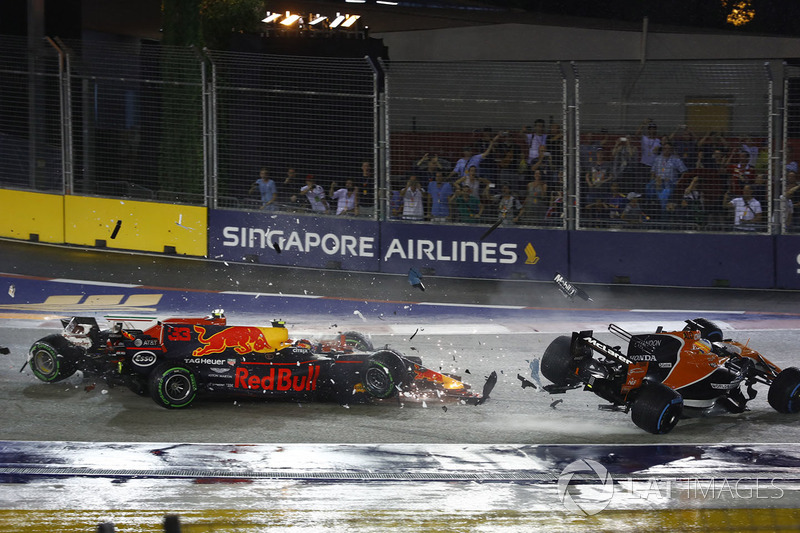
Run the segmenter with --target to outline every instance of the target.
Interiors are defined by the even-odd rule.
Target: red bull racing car
[[[269,327],[229,326],[223,312],[217,311],[204,318],[139,319],[108,317],[110,328],[101,330],[94,317],[74,317],[62,320],[63,332],[46,336],[31,345],[27,361],[36,377],[45,382],[58,382],[79,371],[104,377],[110,384],[125,384],[140,395],[149,394],[156,403],[167,408],[188,407],[198,394],[305,400],[329,400],[344,403],[360,403],[397,397],[409,401],[430,399],[457,400],[476,405],[486,400],[496,381],[496,374],[490,376],[481,394],[473,391],[457,377],[423,367],[421,359],[404,355],[391,349],[374,350],[369,339],[357,332],[346,332],[331,340],[314,343],[307,340],[292,341],[284,324],[277,320]]]
[[[546,349],[541,360],[541,374],[553,383],[543,388],[551,393],[562,393],[569,389],[582,387],[609,402],[601,408],[631,412],[633,423],[648,432],[662,434],[671,431],[682,416],[713,414],[717,412],[743,412],[748,402],[756,397],[756,383],[768,386],[768,403],[780,413],[795,413],[800,412],[800,369],[793,367],[782,369],[745,344],[724,338],[721,329],[711,321],[700,318],[685,321],[687,325],[680,331],[664,331],[659,327],[655,333],[632,335],[612,323],[608,330],[629,342],[626,353],[595,338],[592,331],[583,331],[556,338]]]

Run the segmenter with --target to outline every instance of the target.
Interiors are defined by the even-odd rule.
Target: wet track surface
[[[133,531],[150,531],[156,514],[177,510],[196,523],[246,524],[249,531],[268,527],[332,531],[353,527],[373,531],[395,530],[402,523],[414,530],[521,531],[544,527],[550,530],[687,530],[693,518],[678,514],[683,510],[742,508],[755,529],[778,530],[796,523],[799,419],[774,412],[767,403],[765,388],[743,414],[682,420],[673,432],[662,437],[643,433],[623,413],[598,411],[599,398],[579,390],[556,396],[521,388],[517,375],[530,377],[529,363],[557,336],[578,329],[593,329],[602,340],[615,339],[604,330],[611,321],[633,332],[653,331],[657,325],[680,329],[683,319],[704,316],[718,322],[729,337],[748,343],[781,366],[800,366],[800,309],[797,292],[674,289],[583,285],[593,301],[567,300],[551,283],[426,279],[426,292],[411,287],[405,277],[226,264],[160,256],[140,256],[0,242],[0,343],[12,352],[0,358],[0,440],[0,523],[6,530],[33,531],[23,525],[39,512],[43,524],[56,519],[45,511],[75,512],[75,523],[109,516]],[[476,388],[493,369],[501,377],[490,401],[481,406],[422,404],[345,405],[203,399],[187,410],[167,411],[148,399],[84,376],[49,385],[20,370],[31,342],[59,328],[58,317],[72,315],[202,316],[215,307],[225,308],[230,324],[262,324],[274,318],[286,319],[292,337],[321,337],[345,330],[365,331],[377,346],[388,345],[410,355],[420,355],[428,366],[459,374]],[[619,488],[605,511],[590,517],[566,512],[555,485],[565,465],[586,458],[605,466]],[[691,480],[746,480],[742,489],[760,480],[765,498],[749,497],[742,491],[691,493]],[[723,529],[727,519],[708,511],[695,530],[740,530],[742,522]],[[589,469],[579,485],[586,495],[599,488]],[[654,511],[633,521],[625,513],[640,509]],[[623,490],[627,477],[640,484]]]

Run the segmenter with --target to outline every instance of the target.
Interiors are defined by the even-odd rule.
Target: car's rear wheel
[[[28,362],[35,376],[40,380],[46,382],[55,382],[63,380],[73,375],[78,367],[80,355],[80,348],[70,344],[67,340],[60,336],[55,335],[41,340],[34,343],[29,351]]]
[[[670,432],[679,421],[683,408],[683,398],[678,392],[661,383],[645,383],[640,389],[631,409],[632,421],[640,428],[650,433],[657,434],[664,434]]]
[[[576,368],[571,351],[571,337],[567,336],[559,336],[548,345],[543,354],[540,367],[542,375],[554,384],[558,386],[566,386],[576,381],[575,372]]]
[[[196,396],[197,390],[197,381],[193,372],[185,367],[171,363],[163,363],[155,368],[151,376],[149,389],[152,399],[158,404],[166,408],[183,408],[189,406]]]
[[[788,367],[781,371],[771,384],[768,393],[768,403],[777,411],[783,413],[795,413],[800,411],[800,369],[793,367]]]
[[[392,397],[405,387],[407,373],[401,354],[390,350],[382,350],[372,355],[366,365],[363,377],[363,385],[369,395],[375,398],[383,399]]]
[[[348,331],[343,334],[345,345],[359,352],[370,352],[374,350],[371,340],[361,333],[354,331]]]

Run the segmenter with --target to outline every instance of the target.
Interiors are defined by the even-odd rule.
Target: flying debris
[[[557,272],[554,278],[554,281],[560,290],[567,298],[572,299],[576,295],[585,300],[589,301],[593,301],[583,290],[575,286],[571,283],[563,276]]]
[[[537,385],[523,377],[522,375],[518,374],[517,379],[521,381],[521,385],[523,389],[530,387],[536,389],[537,389]]]
[[[550,406],[553,409],[555,409],[557,405],[563,402],[563,400],[562,399],[558,399],[551,403]]]
[[[416,330],[409,339],[410,340],[412,340],[416,335],[419,331],[419,328],[416,329]]]
[[[271,244],[277,253],[281,253],[281,249],[279,243],[276,241]]]
[[[190,227],[182,225],[182,214],[179,214],[179,219],[176,223],[176,225],[185,229],[192,230],[194,230],[195,229]]]
[[[495,230],[501,225],[504,219],[500,218],[489,228],[487,230],[480,238],[480,241],[482,241]]]
[[[9,348],[5,347],[0,347],[0,354],[5,355],[9,355],[10,353],[10,352]]]
[[[425,288],[422,282],[422,277],[417,270],[411,267],[408,274],[409,282],[413,287],[416,287],[425,292]]]
[[[15,284],[14,286],[13,284],[9,286],[8,293],[11,298],[14,298],[16,289],[15,288]]]
[[[476,404],[479,405],[483,403],[488,399],[491,392],[495,386],[497,382],[497,374],[494,370],[488,377],[484,385],[481,397]]]
[[[529,365],[531,372],[531,377],[535,383],[539,388],[543,388],[540,378],[539,371],[540,366],[540,362],[538,358],[535,358],[530,361]]]
[[[114,228],[110,237],[111,239],[115,239],[120,229],[122,224],[122,220],[117,220],[116,224]]]
[[[358,316],[364,321],[366,321],[366,319],[360,311],[356,310],[353,313],[353,314]]]

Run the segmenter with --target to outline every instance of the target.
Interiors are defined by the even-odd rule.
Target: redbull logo
[[[211,354],[221,353],[228,349],[233,349],[240,355],[251,353],[271,353],[280,348],[282,344],[288,340],[288,331],[284,328],[271,328],[235,326],[226,328],[206,338],[206,327],[194,325],[194,329],[198,336],[198,341],[203,345],[192,352],[193,357],[201,357]]]
[[[307,375],[292,375],[292,370],[285,368],[280,368],[270,367],[269,372],[264,375],[251,375],[247,368],[237,368],[235,375],[234,388],[238,388],[250,390],[277,391],[293,391],[297,392],[312,391],[316,390],[317,382],[320,372],[320,365],[310,365],[309,370]]]

